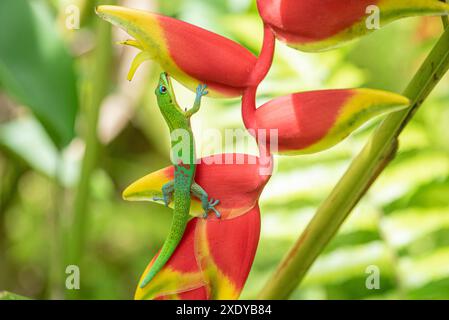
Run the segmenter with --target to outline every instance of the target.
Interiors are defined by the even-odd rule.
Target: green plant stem
[[[19,160],[7,157],[4,157],[4,169],[1,173],[2,178],[0,188],[0,221],[3,221],[3,217],[13,201],[17,193],[17,189],[18,185],[20,179],[27,170],[27,166]],[[0,238],[3,234],[1,232],[3,229],[0,228]]]
[[[109,82],[111,54],[111,29],[109,24],[98,19],[95,21],[96,27],[97,45],[89,64],[90,76],[87,88],[87,96],[85,105],[83,109],[84,114],[85,130],[85,152],[82,164],[81,172],[74,203],[73,221],[71,227],[70,234],[68,259],[67,263],[80,266],[81,270],[83,251],[84,251],[87,231],[88,207],[90,192],[91,177],[96,167],[100,146],[97,133],[99,114],[101,103],[107,92],[107,85]],[[70,296],[77,296],[77,291],[71,291]]]
[[[1,173],[2,178],[0,186],[0,283],[5,289],[9,286],[11,279],[15,279],[13,273],[14,269],[10,262],[7,260],[6,253],[8,242],[7,232],[5,222],[6,212],[13,202],[17,194],[18,183],[27,170],[27,166],[20,161],[6,156],[4,159],[4,169]]]
[[[61,284],[62,282],[64,260],[63,249],[63,229],[61,216],[64,199],[64,189],[61,183],[61,177],[63,162],[62,156],[60,152],[55,169],[55,181],[53,186],[52,203],[51,211],[49,214],[49,226],[51,230],[50,234],[49,255],[48,281],[47,296],[51,299],[63,299],[63,288]]]
[[[449,27],[443,34],[403,94],[411,99],[412,104],[410,108],[390,115],[383,121],[359,155],[355,158],[347,171],[326,200],[322,203],[314,217],[300,237],[285,257],[260,293],[259,298],[264,299],[286,299],[300,283],[313,263],[329,242],[335,235],[342,224],[356,205],[383,170],[394,157],[396,153],[398,142],[398,137],[427,97],[445,74],[449,68]]]

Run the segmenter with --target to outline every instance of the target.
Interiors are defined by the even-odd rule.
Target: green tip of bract
[[[95,11],[98,16],[106,21],[123,29],[136,39],[130,39],[118,42],[118,44],[134,47],[142,51],[134,58],[127,77],[130,82],[132,80],[139,66],[144,62],[151,59],[154,54],[151,54],[144,46],[141,40],[146,38],[147,32],[144,28],[155,29],[151,27],[151,20],[154,19],[150,14],[143,11],[117,6],[106,5],[96,6]]]
[[[116,6],[108,5],[101,5],[95,7],[95,12],[99,17],[104,18],[105,18],[108,13],[113,13],[111,12],[117,11],[117,7]]]
[[[150,54],[144,51],[138,53],[134,59],[128,73],[127,79],[130,81],[132,80],[137,70],[142,63],[148,60],[151,60],[151,58]]]
[[[143,46],[136,40],[130,39],[126,40],[116,42],[116,44],[121,45],[129,46],[134,47],[141,50],[144,50]]]

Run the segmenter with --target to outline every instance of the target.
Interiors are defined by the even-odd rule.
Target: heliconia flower
[[[443,15],[449,13],[449,5],[436,0],[320,0],[257,0],[259,12],[264,22],[270,26],[278,39],[299,50],[311,52],[322,51],[336,47],[346,42],[367,34],[391,22],[405,17],[429,15]]]
[[[271,159],[266,159],[244,154],[220,154],[200,159],[195,176],[195,181],[205,189],[210,198],[221,200],[216,207],[224,219],[234,218],[247,212],[256,205],[261,192],[270,175],[270,171]],[[123,193],[123,199],[130,201],[153,201],[153,198],[158,198],[162,197],[162,186],[166,183],[174,179],[174,171],[173,166],[169,166],[146,176],[129,186]],[[191,215],[198,217],[202,216],[203,212],[200,201],[193,196],[191,207]]]
[[[271,65],[273,55],[275,39],[269,27],[265,27],[265,36],[264,45],[259,59],[243,46],[222,36],[190,24],[170,17],[133,9],[117,6],[104,5],[96,8],[96,13],[102,18],[123,29],[135,39],[122,42],[122,44],[134,46],[142,51],[135,58],[127,79],[131,80],[139,65],[143,62],[150,59],[159,63],[164,71],[188,88],[194,91],[199,84],[207,84],[210,97],[240,97],[246,87],[256,85],[262,81]]]
[[[252,265],[260,234],[260,216],[258,200],[263,189],[270,178],[272,159],[241,154],[222,154],[203,158],[197,166],[195,181],[205,189],[210,198],[219,199],[220,203],[216,207],[222,215],[221,220],[212,215],[208,219],[198,218],[203,212],[198,200],[192,196],[191,214],[196,217],[190,221],[179,246],[165,266],[145,288],[138,287],[135,295],[135,299],[237,299],[244,285]],[[153,197],[161,197],[161,187],[173,178],[173,167],[171,166],[148,175],[132,184],[123,193],[124,199],[132,201],[153,201]],[[155,256],[141,277],[144,277],[156,257]]]
[[[171,258],[155,278],[143,289],[138,286],[135,295],[135,300],[147,300],[151,299],[172,300],[176,299],[189,300],[234,300],[238,298],[246,281],[254,259],[260,235],[260,215],[259,208],[257,205],[241,216],[231,219],[219,220],[213,216],[206,220],[201,218],[195,218],[190,221],[180,244]],[[148,266],[142,276],[139,283],[150,269],[157,255]]]
[[[378,90],[364,89],[328,90],[297,93],[275,99],[256,109],[255,102],[256,88],[250,88],[244,93],[242,105],[242,113],[245,125],[249,129],[257,131],[261,129],[265,130],[267,135],[266,142],[277,141],[277,152],[284,154],[308,154],[322,151],[335,145],[344,139],[363,124],[374,117],[383,114],[400,110],[410,105],[409,99],[400,95]],[[277,139],[272,139],[269,134],[277,134]]]

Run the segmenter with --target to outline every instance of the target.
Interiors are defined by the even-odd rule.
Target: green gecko
[[[200,199],[204,213],[204,218],[207,218],[209,211],[213,210],[218,218],[222,217],[215,207],[219,204],[219,200],[209,199],[208,195],[201,186],[195,182],[196,162],[194,138],[190,123],[190,118],[199,111],[202,97],[208,94],[206,85],[198,85],[196,92],[196,97],[194,105],[190,110],[183,111],[179,106],[176,100],[171,80],[167,73],[162,73],[158,85],[155,92],[159,108],[169,128],[172,139],[171,145],[172,149],[171,154],[174,165],[174,180],[167,183],[162,187],[163,198],[154,198],[155,201],[163,201],[167,207],[174,200],[174,211],[172,224],[168,235],[159,254],[151,268],[139,286],[143,289],[156,275],[164,266],[174,252],[182,238],[186,228],[189,217],[191,201],[191,194]],[[179,144],[179,140],[173,142],[173,136],[177,136],[178,132],[182,136],[187,137],[187,141],[180,141],[184,143],[188,143],[187,148],[183,148],[175,153],[174,148]],[[183,154],[184,151],[188,151],[188,154]]]

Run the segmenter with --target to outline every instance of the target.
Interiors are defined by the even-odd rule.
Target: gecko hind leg
[[[174,191],[174,180],[171,181],[163,185],[162,190],[163,197],[162,198],[158,197],[153,197],[153,201],[163,201],[166,207],[167,206],[168,207],[172,200]]]
[[[204,213],[203,218],[207,218],[208,216],[209,211],[214,211],[216,217],[220,219],[222,217],[221,216],[220,212],[214,207],[220,203],[220,201],[212,198],[210,200],[208,195],[206,192],[201,186],[194,182],[191,187],[191,190],[192,194],[201,200],[202,206]]]

